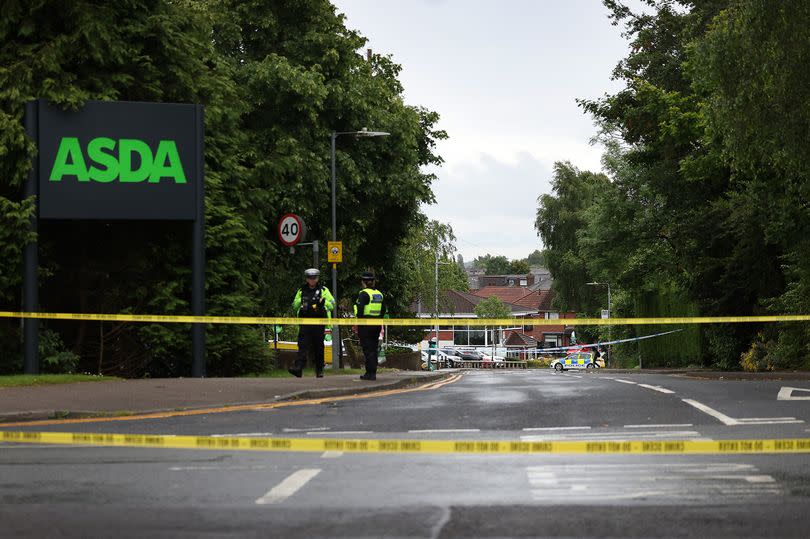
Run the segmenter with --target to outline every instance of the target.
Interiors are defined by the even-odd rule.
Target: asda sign
[[[129,102],[89,102],[79,111],[65,111],[39,100],[37,121],[39,154],[38,162],[39,214],[40,219],[165,220],[195,220],[200,206],[198,198],[202,196],[202,143],[203,131],[201,106],[195,105]]]
[[[148,143],[140,140],[124,139],[117,141],[103,136],[90,140],[85,153],[77,137],[66,137],[61,140],[49,178],[51,182],[73,177],[78,181],[83,182],[93,181],[103,183],[109,183],[117,180],[126,183],[138,183],[143,182],[158,183],[164,178],[179,183],[187,183],[186,178],[175,141],[161,140],[154,154]]]

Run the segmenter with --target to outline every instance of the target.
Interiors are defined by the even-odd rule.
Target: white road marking
[[[810,389],[790,387],[782,387],[779,392],[777,396],[777,400],[791,400],[795,401],[800,400],[810,400]],[[792,396],[793,391],[798,391],[807,392],[807,394],[802,396]]]
[[[247,466],[174,466],[169,468],[170,471],[221,471],[244,470],[254,470],[265,469],[268,467],[263,465]]]
[[[791,424],[804,423],[804,420],[800,420],[793,417],[752,418],[733,418],[722,413],[706,405],[691,399],[682,399],[682,401],[717,419],[726,425],[730,426],[747,425]]]
[[[675,392],[671,390],[664,388],[660,386],[656,386],[645,384],[638,384],[639,387],[642,387],[656,391],[667,394],[674,394]]]
[[[642,431],[620,432],[600,432],[561,434],[529,435],[521,436],[521,441],[527,441],[572,440],[624,440],[647,439],[695,438],[700,436],[700,432],[688,430],[686,431]]]
[[[720,494],[727,497],[748,499],[770,495],[780,495],[783,491],[772,476],[758,473],[757,467],[749,464],[727,463],[645,463],[637,462],[632,464],[553,464],[526,467],[526,471],[531,493],[535,501],[552,505],[561,503],[581,505],[595,503],[617,504],[616,500],[639,498],[651,498],[710,502]]]
[[[272,436],[273,432],[256,432],[252,433],[245,433],[223,434],[214,434],[208,435],[211,437],[216,437],[214,438],[223,437],[257,437]]]
[[[717,419],[726,425],[738,425],[739,423],[736,419],[732,418],[697,401],[690,399],[682,399],[682,401],[707,414]]]
[[[474,428],[469,429],[432,429],[410,430],[407,432],[411,433],[453,433],[476,432],[480,432],[480,429]]]
[[[279,503],[283,501],[294,494],[308,482],[322,471],[319,469],[302,469],[293,473],[260,498],[255,501],[255,504],[260,505]]]
[[[577,430],[588,430],[592,428],[589,426],[569,426],[567,427],[537,427],[523,428],[522,431],[554,431]]]
[[[330,427],[312,427],[310,428],[283,428],[282,431],[285,432],[307,432],[322,431],[326,431],[330,430]]]
[[[340,451],[325,451],[321,456],[321,458],[338,458],[343,456],[344,452]]]
[[[364,434],[368,434],[374,432],[369,430],[359,430],[355,431],[332,431],[328,432],[322,431],[309,431],[305,433],[308,435],[343,435]]]
[[[636,382],[628,381],[630,380],[618,379],[618,378],[614,380],[621,383],[636,385]]]
[[[682,424],[636,424],[624,425],[624,428],[659,428],[682,427],[691,427],[694,425],[690,423],[684,423]]]

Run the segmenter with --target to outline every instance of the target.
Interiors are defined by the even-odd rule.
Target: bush
[[[78,355],[70,351],[66,350],[61,338],[57,333],[51,330],[45,330],[40,333],[39,344],[39,349],[41,372],[44,374],[70,374],[75,372],[80,359]]]
[[[543,357],[531,360],[527,360],[527,368],[547,368],[551,365],[552,358],[548,357]]]

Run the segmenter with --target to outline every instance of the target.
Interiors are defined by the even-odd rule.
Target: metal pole
[[[319,268],[319,244],[318,240],[313,240],[312,242],[313,254],[313,267],[315,268]]]
[[[26,244],[24,250],[24,279],[22,310],[26,312],[38,312],[38,241],[36,237]],[[29,318],[23,320],[24,348],[24,374],[39,374],[40,369],[38,353],[39,333],[39,320]],[[34,197],[35,205],[34,212],[29,219],[29,231],[37,235],[38,230],[38,223],[37,219],[39,204],[37,196],[38,190],[39,162],[38,155],[34,155],[25,186],[24,197],[29,198]],[[38,143],[38,102],[29,100],[26,104],[25,113],[25,122],[26,134]]]
[[[611,284],[607,283],[608,293],[608,319],[612,318],[611,293],[610,285]],[[608,355],[612,364],[612,344],[608,344]],[[608,325],[609,335],[609,341],[612,341],[612,324]]]
[[[196,316],[203,316],[205,312],[205,258],[204,235],[204,138],[203,108],[199,104],[196,109],[195,119],[197,124],[197,135],[198,139],[196,160],[197,164],[197,204],[195,220],[193,224],[192,255],[192,314]],[[205,324],[195,323],[192,326],[192,377],[201,378],[206,377],[205,344]]]
[[[331,206],[332,228],[332,241],[337,241],[336,216],[336,145],[337,132],[331,133]],[[342,348],[342,344],[340,334],[340,326],[334,325],[332,331],[332,369],[340,369],[340,357]],[[332,293],[335,299],[335,304],[333,317],[338,318],[338,307],[337,270],[337,265],[333,263],[331,272],[332,278]]]
[[[436,350],[435,354],[436,364],[438,368],[439,333],[439,326],[438,322],[439,310],[438,302],[439,304],[438,283],[439,285],[438,276],[438,270],[439,266],[438,257],[438,238],[435,253],[435,297],[434,314],[436,319],[435,324]],[[432,370],[432,364],[429,356],[428,361],[429,370]]]

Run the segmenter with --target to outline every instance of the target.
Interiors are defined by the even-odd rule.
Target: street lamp
[[[337,241],[336,216],[336,140],[338,136],[345,135],[360,137],[378,137],[391,135],[390,133],[381,131],[369,131],[366,127],[359,131],[331,132],[331,208],[332,230],[332,241]],[[332,369],[339,369],[340,361],[340,355],[342,348],[339,325],[333,326],[332,357]],[[333,316],[336,320],[338,313],[337,269],[337,264],[332,263],[332,292],[335,298],[335,303]]]
[[[610,283],[588,282],[587,285],[592,286],[607,286],[607,290],[608,294],[607,298],[608,300],[608,320],[611,316],[612,311],[611,306],[611,294]],[[608,343],[608,358],[612,363],[612,345]],[[612,325],[608,324],[609,336],[609,341],[612,341]]]
[[[439,312],[439,265],[450,265],[454,263],[452,262],[439,261],[438,244],[435,253],[435,296],[434,313],[436,321],[435,322],[435,330],[436,346],[435,359],[438,368],[439,360],[438,350],[439,348],[439,326],[438,322]],[[432,367],[430,355],[428,355],[428,368],[432,371]]]

